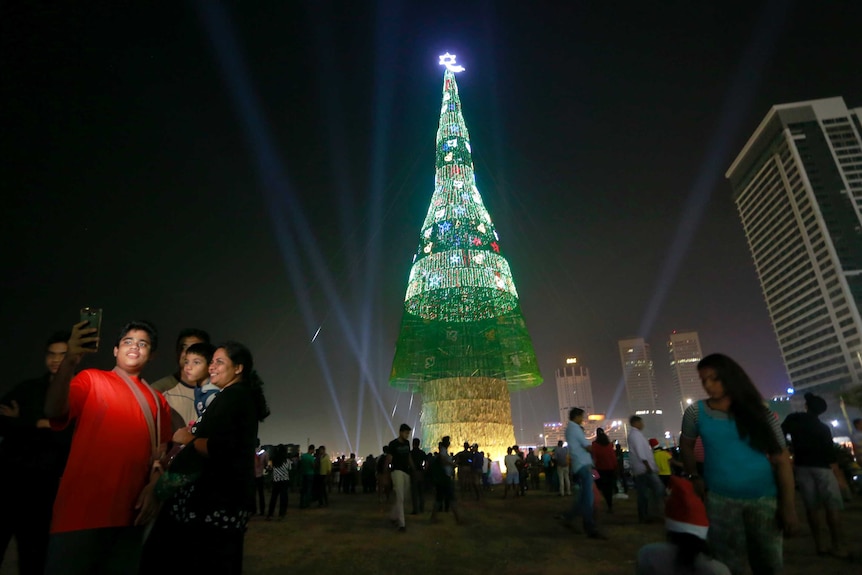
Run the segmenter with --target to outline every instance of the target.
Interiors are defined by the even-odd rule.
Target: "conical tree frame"
[[[542,384],[534,349],[518,302],[518,295],[508,262],[502,254],[500,239],[476,185],[469,133],[464,121],[455,76],[448,67],[444,75],[442,104],[436,140],[436,167],[434,192],[419,236],[419,243],[408,280],[401,326],[389,383],[395,388],[429,394],[423,397],[422,423],[425,447],[434,448],[442,435],[450,435],[454,446],[483,439],[495,454],[504,455],[506,446],[514,443],[509,392]]]

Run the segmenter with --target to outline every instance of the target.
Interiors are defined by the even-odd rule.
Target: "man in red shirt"
[[[155,517],[159,505],[151,494],[159,473],[152,461],[163,452],[171,434],[170,408],[162,395],[152,390],[139,375],[157,346],[157,331],[146,322],[132,322],[123,327],[113,351],[117,364],[113,371],[87,369],[71,377],[84,354],[96,351],[86,345],[99,341],[92,335],[96,330],[83,322],[73,327],[66,357],[48,388],[45,410],[53,429],[62,429],[74,420],[75,425],[70,454],[59,488],[54,507],[47,561],[46,574],[137,573],[145,526]]]

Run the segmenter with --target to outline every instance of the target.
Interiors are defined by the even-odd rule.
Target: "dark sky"
[[[664,344],[671,330],[697,330],[705,352],[722,351],[741,361],[766,395],[783,390],[787,380],[724,172],[772,104],[843,95],[849,106],[861,106],[862,3],[745,2],[706,7],[690,2],[433,2],[262,2],[227,5],[201,1],[165,4],[157,9],[107,7],[83,10],[37,3],[3,3],[0,24],[2,148],[2,359],[8,367],[0,391],[41,370],[40,344],[50,331],[72,325],[84,304],[105,308],[104,332],[113,335],[126,320],[145,317],[159,326],[164,346],[145,375],[152,381],[173,369],[172,343],[180,327],[205,327],[216,340],[239,339],[252,349],[274,413],[260,428],[263,442],[325,443],[331,451],[378,452],[400,422],[418,423],[419,399],[388,389],[388,379],[410,264],[432,192],[434,151],[443,75],[437,56],[449,50],[467,70],[457,77],[481,192],[509,260],[545,380],[542,387],[512,396],[517,441],[528,444],[557,414],[553,372],[571,354],[590,368],[598,408],[609,407],[621,376],[616,340],[640,334],[652,344],[664,406],[673,406]],[[106,347],[88,365],[110,368],[113,359]],[[627,415],[624,400],[611,415]]]

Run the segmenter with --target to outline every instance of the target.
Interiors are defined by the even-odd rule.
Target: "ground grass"
[[[319,573],[399,575],[493,573],[497,575],[549,575],[581,573],[592,575],[633,574],[637,550],[644,544],[665,539],[663,524],[638,525],[634,499],[615,501],[615,514],[600,514],[600,527],[610,537],[606,542],[589,539],[562,526],[554,517],[572,503],[570,498],[542,491],[531,491],[524,497],[503,499],[501,486],[478,501],[463,497],[459,500],[466,525],[457,526],[451,513],[438,514],[439,522],[431,524],[428,515],[407,515],[407,532],[400,533],[388,522],[388,504],[378,502],[377,494],[345,495],[332,491],[329,508],[298,509],[298,496],[292,492],[287,517],[282,521],[264,521],[262,517],[253,518],[246,536],[244,572],[248,575],[304,574]],[[849,564],[830,557],[817,557],[808,527],[803,524],[799,535],[785,542],[786,573],[790,575],[826,572],[839,574],[862,573],[862,563]],[[862,519],[862,498],[857,497],[842,515],[851,549],[857,557],[862,556],[862,541],[856,528]],[[0,575],[17,574],[14,541],[0,570]],[[804,522],[804,511],[798,501],[800,517]],[[430,495],[426,500],[426,509],[430,509]]]

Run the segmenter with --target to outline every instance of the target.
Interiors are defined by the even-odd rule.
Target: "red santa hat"
[[[650,447],[654,449],[655,448],[658,446],[659,446],[659,441],[655,438],[650,438],[648,441]]]
[[[666,501],[665,512],[667,530],[679,533],[688,533],[706,540],[708,529],[708,521],[705,506],[703,502],[694,491],[692,483],[688,480],[678,476],[670,476],[670,494]]]

